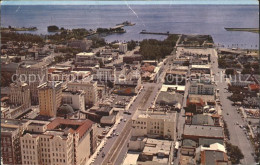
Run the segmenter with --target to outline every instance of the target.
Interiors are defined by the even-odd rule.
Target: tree
[[[235,72],[234,69],[226,69],[225,72],[225,74],[230,75],[234,75]]]
[[[59,31],[59,27],[55,26],[56,25],[52,25],[47,27],[49,33],[50,32],[55,32]]]
[[[245,158],[244,157],[243,153],[241,151],[238,146],[233,145],[230,143],[226,143],[227,154],[230,158],[232,164],[239,164],[241,159]]]
[[[1,71],[1,87],[5,87],[10,85],[12,82],[12,76],[13,74],[9,72],[5,72]]]
[[[132,40],[128,42],[127,45],[128,50],[130,51],[134,49],[135,49],[136,45],[136,41],[135,41]]]

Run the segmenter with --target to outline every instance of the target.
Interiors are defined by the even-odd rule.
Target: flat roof
[[[210,65],[191,65],[191,69],[195,68],[196,69],[210,69]]]
[[[178,91],[185,91],[185,86],[175,85],[162,85],[161,91],[163,91],[167,92],[168,88],[174,88]]]
[[[222,138],[224,138],[223,128],[221,127],[209,126],[193,125],[185,125],[184,129],[184,133],[182,134],[192,136],[205,137]]]
[[[124,160],[123,165],[136,165],[139,155],[139,153],[137,152],[128,152]]]
[[[96,55],[94,53],[90,52],[89,53],[85,52],[80,52],[82,53],[78,53],[77,56],[91,56]]]

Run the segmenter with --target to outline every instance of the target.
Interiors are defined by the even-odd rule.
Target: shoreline
[[[259,33],[259,28],[223,28],[227,31],[239,31],[246,32]]]

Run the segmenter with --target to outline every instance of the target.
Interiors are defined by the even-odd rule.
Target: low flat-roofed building
[[[228,157],[226,153],[224,152],[212,150],[205,150],[200,152],[200,159],[197,161],[202,165],[207,165],[211,164],[220,165],[230,165],[231,163],[228,159]]]
[[[209,74],[211,74],[211,69],[210,65],[191,65],[190,72],[191,74],[194,73]]]
[[[177,110],[181,109],[182,102],[183,98],[183,95],[178,93],[173,93],[165,92],[161,91],[158,96],[156,100],[156,104],[159,104],[161,106],[166,106],[166,105],[171,107],[171,109],[173,109]]]
[[[199,140],[199,138],[218,139],[224,139],[224,135],[223,128],[221,127],[210,126],[192,125],[185,125],[183,135],[182,135],[184,139],[190,139],[194,140],[198,142]]]
[[[186,83],[186,79],[187,71],[183,71],[171,70],[167,70],[166,74],[165,75],[164,82],[165,84],[180,85],[185,85]]]
[[[135,138],[131,138],[129,146],[131,148],[136,148],[134,145],[138,145],[141,141],[141,146],[139,147],[137,147],[137,150],[140,151],[141,149],[141,153],[139,155],[137,160],[135,159],[136,162],[133,163],[143,165],[148,165],[155,164],[153,165],[162,164],[166,164],[170,163],[170,155],[173,148],[173,141],[155,139],[139,137],[133,137]]]
[[[174,91],[180,93],[184,93],[185,91],[185,86],[181,85],[167,85],[163,84],[161,90],[162,91],[169,92],[173,92]]]

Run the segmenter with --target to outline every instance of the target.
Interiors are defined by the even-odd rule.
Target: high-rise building
[[[89,158],[93,153],[95,149],[95,136],[96,124],[89,120],[84,120],[84,121],[65,119],[57,118],[49,123],[41,121],[34,121],[29,124],[27,132],[22,136],[20,142],[21,142],[22,158],[23,164],[37,165],[40,164],[44,165],[53,164],[60,164],[81,165],[86,163]]]
[[[28,124],[28,121],[19,120],[9,119],[1,119],[1,157],[4,165],[5,164],[22,164],[21,150],[20,141],[20,136],[22,135]]]
[[[127,43],[120,43],[119,46],[119,52],[122,53],[126,53],[127,51]]]
[[[62,92],[62,82],[54,81],[50,81],[38,86],[39,103],[40,115],[52,117],[55,117],[57,112],[57,110],[61,104]]]
[[[73,91],[83,90],[85,93],[85,104],[92,105],[94,105],[97,101],[98,99],[97,94],[98,96],[97,89],[97,82],[87,81],[81,81],[79,82],[70,82],[67,84],[68,90]]]
[[[31,103],[34,105],[38,104],[38,92],[37,87],[47,81],[47,65],[45,62],[41,62],[33,65],[29,65],[23,64],[19,65],[19,66],[16,72],[19,79],[19,80],[28,84],[30,88],[31,98]]]
[[[20,82],[15,82],[17,83],[12,83],[10,86],[10,103],[16,105],[23,105],[27,108],[29,108],[31,106],[31,102],[30,91],[28,84]]]

